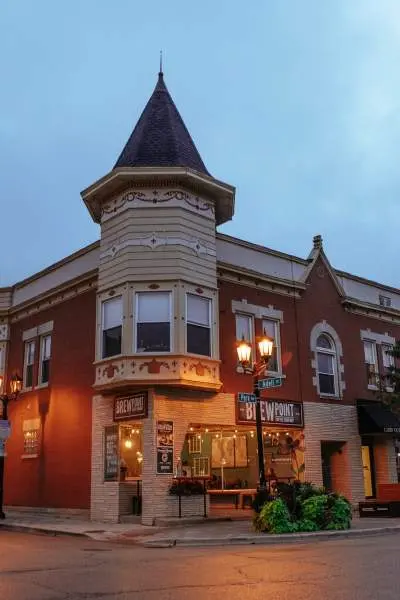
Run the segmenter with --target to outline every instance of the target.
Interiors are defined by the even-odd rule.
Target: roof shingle
[[[114,167],[145,167],[149,166],[166,167],[173,166],[188,167],[202,173],[209,174],[179,113],[165,84],[162,71],[160,71],[157,84],[132,133],[120,155]]]

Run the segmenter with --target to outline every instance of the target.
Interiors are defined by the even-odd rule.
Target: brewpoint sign
[[[260,399],[261,419],[263,423],[273,425],[289,425],[299,427],[303,427],[303,410],[302,403],[285,401]],[[237,402],[237,422],[246,424],[255,423],[256,419],[256,403],[252,400],[242,401],[243,395],[238,395]]]

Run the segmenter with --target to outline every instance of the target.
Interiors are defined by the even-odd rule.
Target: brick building
[[[116,164],[110,172],[81,193],[91,217],[100,225],[100,240],[26,280],[0,290],[0,373],[9,378],[16,372],[23,377],[23,392],[8,408],[13,431],[7,443],[5,499],[8,505],[90,510],[92,519],[116,520],[129,512],[140,481],[143,495],[143,523],[152,524],[157,517],[176,514],[177,499],[167,493],[175,475],[212,475],[214,488],[237,486],[253,489],[257,484],[257,450],[253,405],[243,393],[252,391],[252,379],[238,364],[235,345],[244,337],[252,346],[256,358],[256,339],[265,331],[274,341],[274,351],[265,376],[281,378],[281,386],[262,392],[262,407],[265,462],[281,479],[292,479],[294,474],[347,495],[354,503],[376,494],[378,484],[397,481],[395,438],[400,423],[391,413],[376,402],[377,378],[391,364],[387,351],[400,336],[400,291],[332,268],[324,251],[321,236],[315,236],[309,257],[299,258],[218,233],[215,228],[234,217],[235,189],[209,174],[172,100],[160,72],[156,87]],[[202,509],[194,497],[182,507],[190,515]],[[288,452],[288,439],[297,442],[296,453]]]

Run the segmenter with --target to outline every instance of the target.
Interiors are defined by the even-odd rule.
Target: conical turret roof
[[[127,142],[114,167],[188,167],[202,173],[209,175],[205,166],[165,84],[163,73],[159,72],[157,84],[130,137]]]

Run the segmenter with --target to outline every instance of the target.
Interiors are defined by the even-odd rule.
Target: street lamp
[[[3,394],[4,376],[0,375],[0,399],[2,403],[2,420],[0,423],[4,427],[8,428],[8,404],[10,400],[16,399],[22,388],[22,379],[15,373],[10,380],[10,394]],[[5,441],[0,437],[0,519],[5,519],[5,514],[3,509],[4,493],[4,447]]]
[[[263,336],[258,342],[260,361],[252,363],[251,358],[251,345],[247,343],[243,338],[237,347],[237,353],[239,362],[243,368],[244,373],[249,373],[253,375],[253,390],[256,400],[256,427],[258,451],[259,475],[259,491],[265,491],[266,485],[264,459],[264,452],[262,430],[260,399],[260,393],[258,385],[258,378],[261,372],[264,372],[268,365],[269,360],[272,355],[273,349],[273,341],[267,337],[264,332]]]

